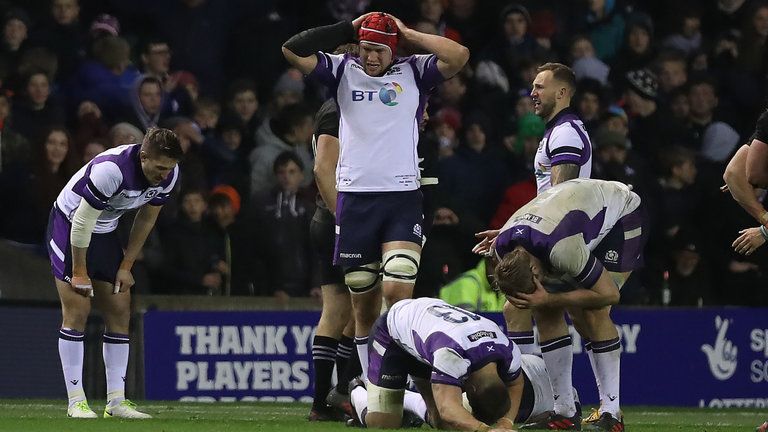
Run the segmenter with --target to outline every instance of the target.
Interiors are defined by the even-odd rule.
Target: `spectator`
[[[599,81],[601,85],[607,85],[610,67],[601,60],[596,57],[595,50],[590,39],[585,35],[578,35],[572,40],[570,48],[571,64],[578,82],[585,78],[590,78]]]
[[[2,46],[0,48],[0,54],[8,64],[11,69],[15,71],[25,47],[31,23],[29,16],[23,9],[18,8],[14,8],[7,11],[4,17],[3,28]]]
[[[717,0],[714,2],[707,2],[708,7],[705,14],[703,23],[705,31],[711,35],[719,35],[731,30],[737,30],[741,28],[743,23],[747,21],[749,14],[749,8],[750,2],[746,0]]]
[[[587,131],[592,134],[597,128],[598,124],[602,117],[604,106],[604,91],[600,82],[590,78],[586,78],[577,82],[574,104],[579,116],[582,120]]]
[[[111,128],[108,133],[109,147],[111,148],[126,144],[133,144],[142,142],[145,134],[139,129],[129,123],[118,123]]]
[[[221,83],[225,82],[224,77],[224,56],[232,23],[232,15],[236,9],[228,7],[228,3],[218,1],[200,0],[182,0],[168,3],[165,7],[157,8],[154,18],[163,38],[168,41],[173,51],[173,69],[190,71],[199,79],[201,94],[212,97],[219,97],[221,90]]]
[[[228,115],[238,120],[242,131],[242,143],[244,150],[249,151],[255,147],[256,143],[262,144],[264,140],[269,140],[273,135],[268,121],[262,122],[259,113],[259,103],[255,86],[251,81],[242,79],[234,82],[230,86],[227,104]]]
[[[156,77],[147,75],[142,75],[137,79],[131,92],[130,98],[131,106],[123,117],[129,123],[146,132],[149,128],[157,127],[160,121],[162,115],[164,115],[163,108],[165,107],[167,100],[161,81]]]
[[[755,6],[749,9],[749,19],[745,21],[746,23],[739,48],[739,54],[737,59],[737,63],[741,70],[752,75],[765,71],[766,66],[766,43],[768,40],[768,4],[764,3],[757,3]]]
[[[661,53],[656,62],[659,80],[659,86],[663,99],[670,101],[669,95],[675,90],[684,86],[688,80],[687,65],[685,57],[674,51],[667,51]]]
[[[80,7],[79,0],[51,0],[50,20],[41,25],[31,36],[30,41],[32,46],[42,46],[53,52],[59,60],[59,65],[57,77],[57,82],[66,82],[74,73],[84,57],[86,44],[85,33],[81,28],[79,20],[80,16]]]
[[[95,157],[99,154],[103,152],[107,149],[106,141],[99,139],[95,139],[97,140],[92,140],[85,145],[83,151],[82,164],[84,165],[91,161]]]
[[[490,258],[482,258],[477,265],[477,266],[463,273],[457,278],[440,289],[439,298],[452,305],[460,307],[463,309],[476,312],[501,312],[505,301],[504,296],[500,293],[492,288],[489,279],[492,279],[492,272],[488,272]]]
[[[189,189],[181,193],[181,216],[177,222],[167,228],[162,240],[166,258],[166,280],[170,294],[220,295],[223,287],[223,263],[226,258],[226,253],[217,240],[217,236],[213,226],[205,218],[207,207],[206,198],[203,191],[196,189]]]
[[[304,171],[301,182],[302,186],[308,186],[313,180],[311,151],[309,147],[313,131],[313,112],[306,106],[301,103],[284,107],[277,117],[270,120],[270,128],[273,134],[250,153],[249,159],[251,168],[251,195],[255,196],[270,191],[276,184],[277,179],[274,175],[272,167],[278,155],[285,151],[293,151],[302,162],[301,166]]]
[[[715,111],[718,105],[718,99],[713,82],[706,80],[698,80],[689,85],[688,96],[690,103],[690,110],[688,120],[688,127],[692,137],[692,148],[700,153],[703,158],[711,162],[724,163],[730,158],[740,142],[739,134],[728,124],[716,118]]]
[[[432,117],[432,128],[438,141],[438,157],[442,159],[453,155],[459,143],[458,133],[461,129],[461,112],[452,108],[443,108]]]
[[[701,14],[699,10],[693,7],[686,7],[678,17],[677,26],[673,33],[666,37],[662,43],[663,47],[672,49],[678,51],[687,56],[696,52],[701,48],[703,36],[701,30]]]
[[[0,89],[0,172],[4,171],[14,165],[25,165],[29,163],[31,156],[32,150],[28,140],[18,133],[14,131],[10,125],[10,119],[12,100],[10,91]]]
[[[631,16],[627,24],[626,34],[626,39],[622,49],[612,66],[609,79],[615,88],[623,88],[624,83],[623,80],[627,73],[633,70],[648,68],[655,57],[655,51],[652,44],[654,28],[651,17],[643,13],[638,13]]]
[[[265,241],[264,249],[271,252],[273,262],[270,265],[272,277],[271,283],[272,295],[285,302],[289,297],[307,297],[313,285],[313,261],[310,246],[309,223],[314,211],[314,194],[308,189],[301,186],[304,182],[304,161],[291,151],[286,151],[279,154],[274,160],[273,165],[274,187],[256,203],[258,226],[262,227]]]
[[[294,68],[289,68],[281,75],[274,86],[270,108],[270,115],[274,115],[286,106],[302,102],[304,98],[304,92],[305,86],[303,76],[299,70]]]
[[[445,10],[445,3],[441,0],[419,0],[419,9],[421,18],[435,26],[436,33],[433,33],[461,43],[461,35],[457,30],[447,25],[444,18]]]
[[[672,242],[673,250],[671,256],[669,269],[665,276],[670,294],[667,305],[672,306],[696,306],[700,307],[713,304],[713,294],[712,277],[710,269],[702,258],[701,252],[692,235],[681,233]]]
[[[697,170],[695,154],[691,151],[679,146],[673,146],[660,153],[661,164],[663,171],[659,181],[662,193],[660,206],[662,214],[660,220],[662,224],[660,232],[664,239],[666,244],[680,232],[681,228],[690,223],[695,223],[699,220],[696,216],[701,204],[700,194],[694,186],[696,182]]]
[[[46,130],[41,136],[42,142],[37,142],[37,150],[31,166],[18,165],[2,173],[2,180],[0,180],[0,195],[5,203],[12,203],[0,217],[4,219],[0,224],[4,238],[28,244],[42,245],[45,237],[45,230],[51,205],[77,168],[77,159],[71,149],[71,140],[66,130],[55,127]]]
[[[165,84],[169,77],[172,52],[166,40],[156,37],[146,38],[142,45],[141,54],[141,60],[144,74],[153,76]]]
[[[69,85],[70,102],[77,104],[85,100],[91,101],[98,105],[106,119],[111,120],[119,118],[124,112],[132,107],[131,98],[131,90],[139,78],[140,74],[130,61],[130,48],[126,40],[120,37],[110,35],[101,38],[94,42],[93,51],[94,59],[85,61],[79,69]]]
[[[11,118],[13,128],[30,141],[43,141],[41,134],[45,129],[64,124],[64,112],[60,104],[52,97],[49,78],[44,72],[34,72],[26,77],[22,93],[13,105]]]
[[[181,178],[181,189],[184,190],[189,188],[194,189],[208,190],[210,187],[207,174],[205,167],[205,152],[204,147],[211,145],[210,141],[206,143],[206,138],[201,132],[199,128],[190,118],[179,116],[169,118],[165,121],[163,126],[173,131],[178,137],[184,152],[184,157],[179,163]]]
[[[625,20],[621,11],[616,2],[600,0],[590,1],[587,9],[582,12],[582,17],[577,24],[576,32],[588,34],[595,49],[597,58],[605,62],[611,63],[619,50],[625,34]]]
[[[593,177],[598,179],[622,182],[633,186],[633,190],[640,195],[647,207],[651,207],[650,200],[645,200],[651,193],[652,188],[651,181],[647,176],[648,170],[643,160],[637,157],[631,150],[625,135],[602,126],[594,134],[594,142],[596,149],[593,170]]]

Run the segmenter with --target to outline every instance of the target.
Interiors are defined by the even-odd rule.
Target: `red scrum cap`
[[[368,16],[364,19],[358,32],[358,37],[359,41],[373,44],[388,47],[393,55],[394,55],[398,41],[398,28],[393,18],[383,13],[375,13]]]

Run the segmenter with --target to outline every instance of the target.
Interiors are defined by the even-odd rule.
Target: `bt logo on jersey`
[[[395,106],[399,104],[396,101],[397,95],[403,92],[402,86],[396,82],[392,82],[384,85],[377,91],[352,90],[352,101],[356,102],[365,101],[374,101],[374,95],[378,93],[379,100],[384,104],[388,106]]]

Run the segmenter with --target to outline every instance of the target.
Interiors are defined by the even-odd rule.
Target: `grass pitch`
[[[66,418],[66,401],[5,399],[0,401],[0,432],[87,432],[92,431],[125,432],[239,432],[268,431],[283,432],[350,431],[341,423],[308,423],[305,418],[309,410],[309,405],[299,403],[289,404],[265,403],[190,403],[168,402],[141,402],[138,407],[156,418],[149,420],[128,420],[112,419],[78,420]],[[693,431],[740,431],[753,431],[756,426],[768,418],[768,412],[757,410],[725,410],[649,407],[633,407],[625,410],[626,424],[628,432]],[[99,414],[103,411],[105,401],[90,401],[91,408]],[[430,429],[425,425],[422,430]]]

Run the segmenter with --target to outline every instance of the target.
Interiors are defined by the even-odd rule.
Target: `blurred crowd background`
[[[532,161],[546,125],[534,114],[529,92],[538,65],[554,60],[573,67],[579,83],[573,105],[584,121],[594,146],[594,177],[630,183],[647,205],[652,225],[645,268],[623,288],[622,303],[703,306],[717,304],[768,306],[766,248],[748,257],[735,254],[730,246],[740,230],[757,224],[725,193],[720,192],[724,167],[737,148],[750,141],[758,115],[765,109],[768,29],[768,2],[751,0],[588,0],[331,0],[0,0],[0,236],[18,247],[44,252],[43,239],[51,204],[72,174],[99,152],[118,145],[140,142],[146,130],[157,125],[177,131],[185,149],[180,186],[165,209],[136,266],[137,290],[144,293],[302,297],[319,294],[314,255],[310,247],[309,224],[315,205],[311,143],[314,113],[327,96],[324,89],[287,66],[280,45],[298,31],[375,11],[390,12],[418,31],[443,35],[467,46],[472,52],[469,67],[436,89],[429,102],[429,118],[419,146],[440,181],[427,192],[434,224],[425,248],[416,293],[433,297],[461,286],[490,293],[482,262],[470,252],[475,231],[501,226],[512,213],[535,195]],[[120,228],[127,234],[132,218],[123,217]],[[413,54],[405,45],[399,55]]]

